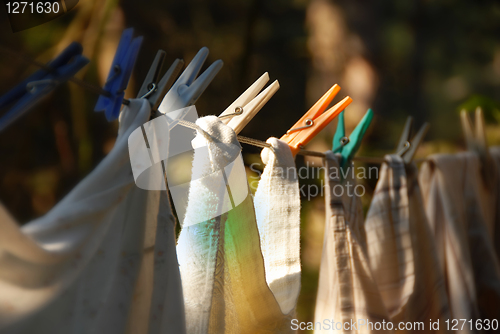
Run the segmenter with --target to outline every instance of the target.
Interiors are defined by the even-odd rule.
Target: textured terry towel
[[[260,237],[261,247],[265,265],[266,281],[278,302],[283,313],[287,314],[295,308],[300,290],[300,200],[299,187],[294,159],[290,149],[286,143],[275,138],[271,138],[266,141],[274,147],[273,151],[267,148],[262,151],[261,156],[263,161],[266,165],[258,185],[254,200],[257,222]]]
[[[189,201],[183,228],[179,237],[177,249],[180,266],[186,313],[187,332],[191,334],[198,333],[291,333],[291,317],[283,315],[276,300],[266,283],[263,258],[260,249],[259,238],[252,198],[248,191],[248,185],[239,147],[234,131],[225,125],[217,117],[209,116],[198,120],[196,124],[205,131],[205,135],[198,134],[193,143],[198,148],[206,145],[207,151],[194,151],[193,170],[199,175],[193,175],[189,195]],[[246,197],[242,201],[232,198],[238,206],[226,211],[231,205],[228,195],[228,187],[232,194],[245,193]],[[216,182],[223,171],[226,180],[228,186]],[[226,168],[233,163],[232,169]],[[202,221],[207,217],[214,217]]]
[[[383,301],[393,322],[424,322],[426,332],[432,332],[428,325],[429,318],[435,321],[439,320],[441,325],[439,332],[447,332],[444,323],[449,317],[449,311],[445,284],[435,252],[435,247],[433,237],[428,225],[417,180],[417,167],[413,164],[405,166],[404,162],[398,155],[388,155],[382,167],[378,181],[365,223],[368,252],[368,260]]]
[[[331,152],[327,152],[325,160],[325,181],[326,185],[325,194],[326,217],[325,232],[315,313],[315,323],[324,324],[325,320],[337,323],[357,323],[357,329],[342,327],[344,328],[335,332],[344,333],[383,333],[388,331],[377,330],[366,325],[361,326],[357,319],[365,319],[373,323],[377,322],[388,321],[389,317],[366,259],[366,254],[360,242],[357,234],[362,223],[362,217],[359,213],[360,199],[352,192],[348,192],[348,183],[351,191],[355,185],[354,180],[345,179],[341,184],[338,157]],[[332,333],[332,327],[320,327],[316,326],[315,333]]]
[[[142,254],[144,217],[137,221],[136,213],[116,210],[127,196],[141,200],[130,191],[134,187],[127,147],[128,134],[149,119],[150,109],[148,102],[143,100],[132,100],[130,105],[124,108],[120,122],[120,131],[114,148],[102,162],[59,203],[46,215],[19,228],[3,208],[0,219],[0,316],[0,333],[124,333],[133,289]],[[144,209],[150,203],[140,202]]]
[[[446,280],[452,318],[473,319],[481,318],[486,319],[500,319],[500,270],[493,246],[487,230],[485,207],[483,188],[480,171],[480,160],[474,153],[468,152],[454,155],[434,155],[422,167],[419,177],[428,219],[436,240],[437,252]]]

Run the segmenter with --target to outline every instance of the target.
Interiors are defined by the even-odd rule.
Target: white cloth
[[[191,334],[249,333],[291,333],[290,317],[282,313],[276,300],[266,283],[263,258],[260,249],[259,237],[252,198],[248,191],[248,185],[238,142],[234,131],[215,117],[208,116],[198,120],[196,124],[203,129],[208,136],[199,133],[192,144],[196,149],[193,162],[193,172],[186,215],[183,228],[179,237],[177,249],[179,260],[185,301],[187,332]],[[243,201],[238,200],[241,194],[247,194]]]
[[[267,283],[279,304],[282,312],[286,314],[295,309],[300,289],[301,270],[300,257],[300,197],[298,179],[293,156],[289,147],[286,143],[275,138],[270,138],[266,141],[273,146],[273,151],[267,148],[262,151],[261,156],[263,161],[266,165],[262,175],[255,195],[254,202],[262,252],[264,260]]]
[[[120,121],[120,130],[115,146],[105,159],[59,203],[46,215],[19,228],[2,207],[0,223],[0,333],[123,333],[128,319],[134,286],[141,261],[145,220],[143,214],[159,206],[152,201],[144,201],[144,197],[131,190],[134,186],[127,147],[128,135],[149,118],[150,110],[148,102],[144,100],[131,100],[131,104],[124,108]]]

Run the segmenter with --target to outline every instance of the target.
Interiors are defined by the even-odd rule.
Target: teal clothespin
[[[341,168],[345,168],[355,155],[361,144],[362,139],[368,128],[373,118],[373,111],[369,108],[365,115],[352,132],[350,137],[345,136],[344,116],[342,111],[338,117],[338,123],[336,132],[334,136],[333,142],[333,146],[332,151],[335,153],[340,153],[342,157],[341,164]]]

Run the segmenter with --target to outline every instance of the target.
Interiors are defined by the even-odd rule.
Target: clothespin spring
[[[235,110],[235,112],[230,114],[222,115],[219,116],[220,120],[221,118],[232,117],[237,116],[243,114],[244,110],[243,111],[243,107],[236,107]]]
[[[350,139],[346,136],[345,136],[340,139],[340,147],[337,148],[332,152],[336,153],[342,150],[343,147],[347,145],[350,141]]]
[[[157,85],[154,83],[150,83],[149,86],[149,91],[144,94],[144,95],[139,98],[141,99],[145,99],[152,95],[157,89]]]
[[[305,126],[300,127],[296,128],[289,129],[287,132],[287,134],[307,128],[308,128],[314,125],[314,121],[311,119],[306,119],[305,122]]]
[[[402,156],[411,148],[411,143],[408,141],[407,140],[404,144],[403,148],[397,153],[397,155]]]

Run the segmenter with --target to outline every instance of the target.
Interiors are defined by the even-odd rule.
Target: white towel
[[[258,185],[254,200],[257,221],[266,274],[266,280],[280,306],[282,312],[286,314],[295,309],[300,289],[301,268],[300,259],[300,198],[299,187],[294,159],[290,149],[286,143],[275,138],[270,138],[266,141],[273,146],[273,151],[267,148],[262,151],[261,156],[263,161],[266,165]]]
[[[187,332],[191,334],[200,333],[218,334],[223,333],[291,333],[291,317],[283,314],[273,294],[267,285],[252,197],[248,191],[248,185],[238,142],[234,131],[214,116],[206,116],[195,123],[204,130],[207,135],[198,134],[193,143],[196,148],[193,164],[193,173],[184,225],[179,237],[177,249],[179,260],[185,301]]]

